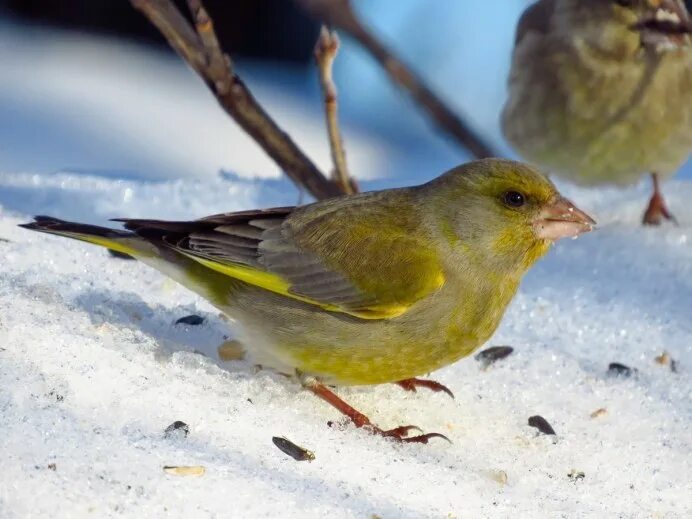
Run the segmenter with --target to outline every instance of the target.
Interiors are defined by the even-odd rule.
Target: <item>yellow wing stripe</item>
[[[361,311],[357,310],[348,310],[333,304],[325,303],[290,292],[291,284],[282,277],[272,273],[261,271],[252,267],[234,264],[222,263],[177,249],[176,250],[197,262],[211,269],[223,274],[247,283],[264,289],[299,301],[317,306],[327,311],[345,313],[363,319],[389,319],[399,316],[408,310],[409,305],[384,305],[370,307]]]
[[[72,232],[54,231],[48,229],[44,232],[67,237],[97,245],[119,252],[133,256],[141,256],[146,255],[141,251],[127,245],[120,240]]]

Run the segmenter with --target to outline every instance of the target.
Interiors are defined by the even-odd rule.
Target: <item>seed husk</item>
[[[203,324],[205,319],[200,316],[195,314],[191,314],[180,318],[174,324],[184,324],[188,325],[195,326]]]
[[[555,431],[544,417],[537,415],[533,415],[528,420],[528,425],[537,429],[544,434],[549,435],[556,435]]]
[[[182,433],[186,438],[189,433],[189,427],[184,421],[177,420],[169,425],[164,432],[164,437],[168,438],[176,434]]]
[[[601,408],[597,409],[590,414],[590,416],[592,419],[597,418],[606,414],[607,414],[607,410],[604,408]]]
[[[477,361],[481,362],[484,367],[487,367],[494,363],[507,357],[514,351],[514,348],[507,346],[496,346],[485,349],[474,356]]]
[[[206,471],[205,466],[164,466],[163,469],[166,473],[174,475],[183,476],[199,476],[203,475]]]
[[[608,369],[608,374],[612,376],[618,376],[629,377],[637,374],[637,370],[620,363],[614,362],[609,364]]]
[[[314,453],[306,449],[295,444],[286,438],[284,437],[272,437],[273,443],[283,452],[298,461],[311,461],[315,459]]]

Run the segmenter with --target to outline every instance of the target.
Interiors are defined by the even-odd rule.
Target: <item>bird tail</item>
[[[33,222],[19,225],[21,227],[32,230],[71,238],[101,246],[117,252],[136,257],[144,255],[149,255],[153,252],[151,244],[139,237],[135,233],[102,227],[66,221],[48,216],[36,216]]]

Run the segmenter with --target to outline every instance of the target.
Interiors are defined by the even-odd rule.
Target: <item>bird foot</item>
[[[441,438],[451,443],[450,439],[439,433],[426,433],[414,436],[408,436],[413,431],[423,432],[419,427],[412,425],[406,425],[387,430],[384,430],[374,425],[368,417],[356,410],[323,384],[314,379],[307,379],[303,381],[304,386],[320,398],[334,407],[351,420],[354,425],[359,428],[363,428],[374,434],[393,439],[399,442],[406,443],[420,443],[427,444],[431,438]]]
[[[413,378],[396,382],[400,387],[407,391],[416,392],[418,387],[423,387],[435,392],[444,392],[454,399],[454,395],[450,389],[436,381]]]
[[[662,196],[659,192],[655,192],[652,196],[642,219],[643,225],[659,226],[664,219],[672,222],[677,225],[677,221],[674,215],[669,210]]]

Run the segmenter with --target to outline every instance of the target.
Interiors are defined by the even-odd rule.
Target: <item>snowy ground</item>
[[[339,418],[335,411],[288,380],[240,362],[219,362],[216,348],[235,331],[203,300],[140,264],[112,258],[103,250],[16,227],[39,213],[101,224],[116,216],[191,218],[222,211],[296,203],[300,196],[221,114],[200,86],[170,60],[137,51],[58,37],[47,54],[40,35],[6,28],[0,31],[1,79],[0,104],[0,344],[0,517],[11,517],[382,517],[690,517],[692,513],[692,211],[692,181],[676,180],[665,187],[681,226],[642,230],[638,223],[648,188],[589,191],[563,185],[564,191],[602,224],[597,232],[559,245],[530,272],[490,345],[512,345],[515,353],[486,370],[470,357],[433,375],[457,394],[409,394],[394,386],[338,390],[341,395],[384,427],[410,423],[448,435],[454,444],[398,445],[349,426],[330,428],[325,423]],[[410,107],[385,89],[343,103],[363,104],[362,115],[346,111],[348,155],[361,177],[390,176],[367,186],[424,181],[460,159],[458,150],[439,140]],[[314,79],[287,74],[277,85],[266,70],[253,84],[323,166],[328,161],[319,105],[295,94]],[[314,462],[295,462],[272,445],[271,436],[284,436],[316,453]],[[556,441],[527,426],[529,416],[542,414],[558,432]],[[164,465],[202,465],[207,471],[202,477],[166,475]],[[491,103],[484,101],[475,115],[490,136],[496,132]],[[178,419],[190,425],[189,437],[164,438],[164,428]],[[638,376],[623,378],[605,374],[611,361],[637,368]],[[174,325],[177,319],[193,312],[207,318],[202,326]],[[677,373],[653,360],[665,350],[677,363]],[[470,74],[488,83],[499,67]],[[342,78],[358,67],[343,54]],[[29,42],[30,62],[16,54]],[[179,125],[194,131],[177,134]],[[503,89],[493,83],[492,97]],[[117,88],[101,90],[118,79]],[[220,168],[239,173],[219,175]]]
[[[692,351],[692,213],[688,205],[692,184],[671,184],[671,202],[681,221],[680,228],[641,229],[637,220],[645,189],[597,194],[571,189],[570,194],[605,223],[596,233],[560,244],[530,273],[491,345],[513,345],[516,353],[485,371],[471,358],[434,374],[456,393],[456,401],[440,394],[407,394],[394,386],[340,390],[342,395],[385,427],[411,423],[449,435],[454,444],[397,445],[353,428],[328,428],[326,421],[339,419],[335,411],[281,376],[255,372],[246,362],[220,362],[215,349],[234,330],[203,300],[140,264],[112,258],[100,249],[16,228],[27,216],[0,211],[2,269],[0,273],[0,448],[5,463],[0,478],[0,516],[41,515],[71,517],[128,515],[314,517],[448,517],[543,513],[550,516],[690,517],[691,507]],[[132,198],[174,199],[175,205],[198,204],[200,190],[181,190],[176,182],[134,188],[132,197],[121,202],[121,214],[133,213]],[[56,204],[79,198],[105,202],[113,214],[119,214],[108,182],[96,188],[93,180],[71,177]],[[277,450],[270,437],[283,435],[316,453],[314,462],[297,462]],[[558,432],[556,443],[527,426],[528,416],[542,414]],[[204,465],[207,473],[200,478],[164,474],[163,465]],[[202,202],[211,212],[229,206],[227,195],[213,183]],[[164,439],[163,430],[176,419],[190,424],[188,438]],[[637,368],[639,377],[607,377],[607,365],[615,361]],[[175,320],[193,312],[208,319],[201,327],[174,325]],[[677,374],[653,361],[664,349],[678,364]],[[573,470],[585,472],[582,481],[567,477]],[[608,410],[602,417],[589,417],[599,407]]]

